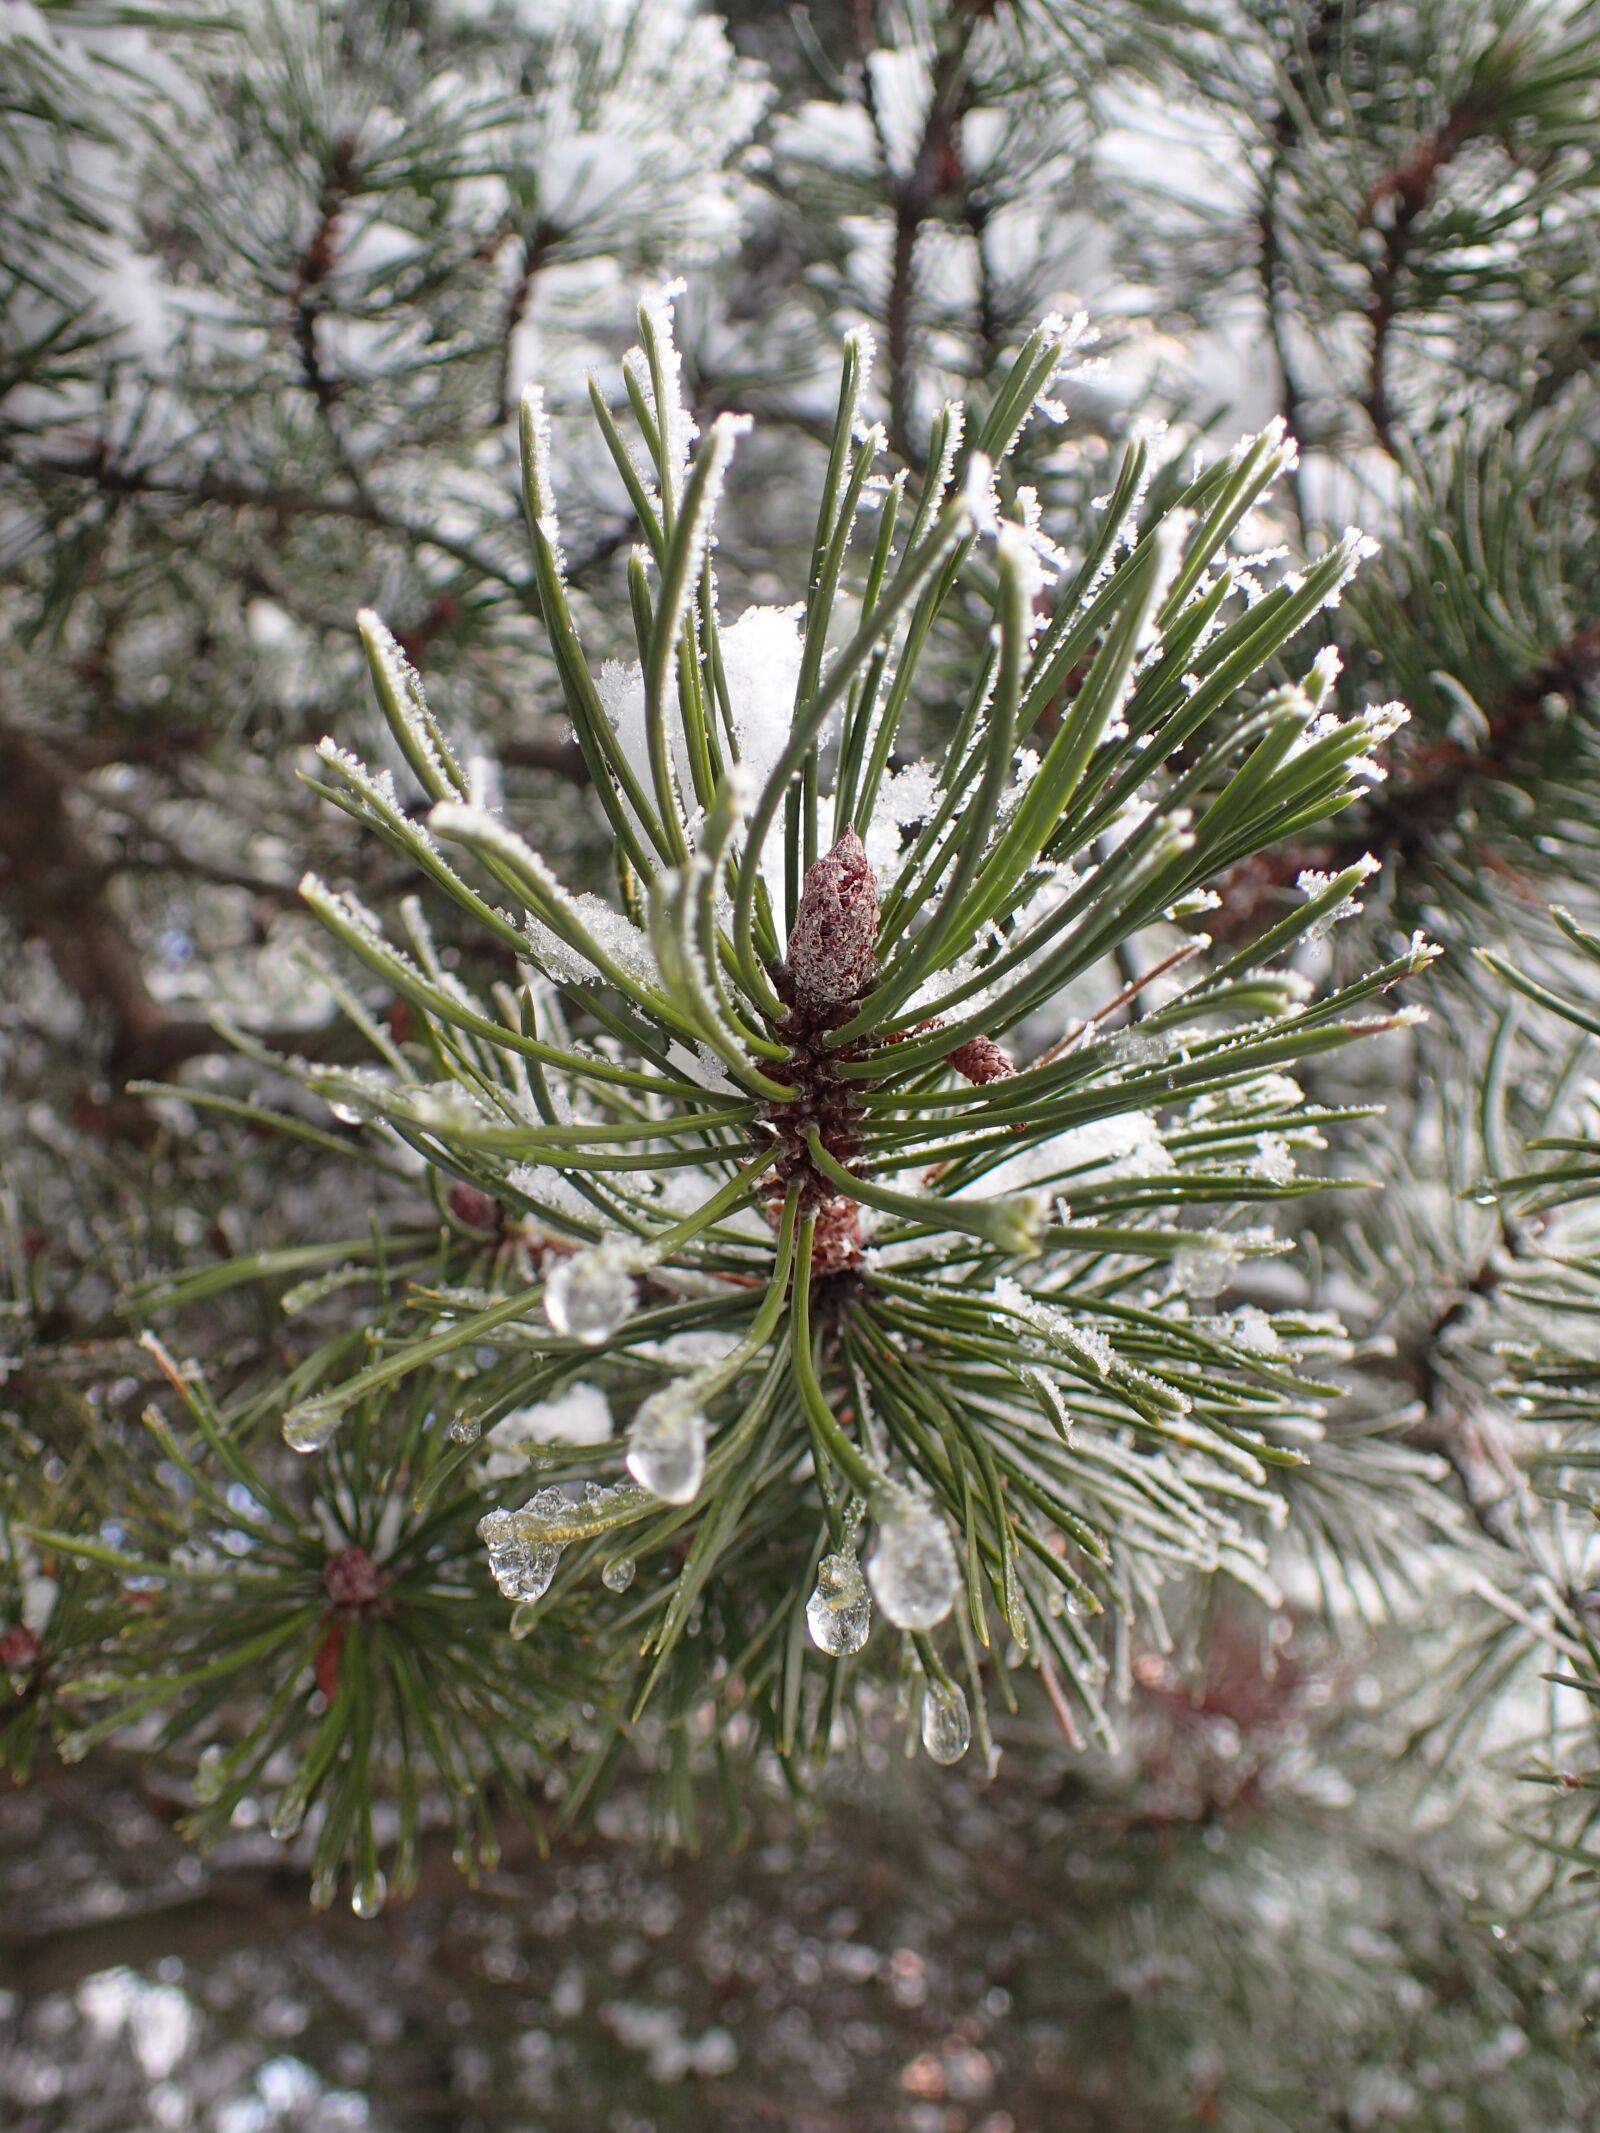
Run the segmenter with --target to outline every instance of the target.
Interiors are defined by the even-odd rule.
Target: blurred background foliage
[[[856,0],[783,9],[656,0],[258,0],[168,8],[15,0],[0,15],[0,1061],[3,1065],[0,1756],[21,1785],[0,1799],[0,2098],[25,2133],[151,2128],[893,2126],[929,2133],[1144,2127],[1580,2129],[1593,2122],[1600,1601],[1595,1559],[1594,898],[1596,839],[1599,8],[1584,0]],[[318,1334],[359,1341],[335,1290],[278,1303],[360,1228],[400,1280],[451,1238],[490,1267],[504,1244],[470,1202],[447,1207],[217,1029],[219,1015],[268,1053],[359,1044],[327,978],[306,971],[305,866],[392,914],[413,878],[297,780],[323,732],[384,761],[352,618],[381,607],[448,726],[500,766],[506,803],[566,878],[607,886],[611,841],[561,714],[520,518],[513,408],[531,377],[550,397],[574,598],[592,650],[613,652],[632,519],[590,418],[585,372],[616,370],[640,288],[684,271],[685,384],[696,415],[756,414],[725,498],[716,568],[731,608],[804,583],[846,328],[877,331],[877,414],[912,469],[939,399],[992,385],[1042,311],[1088,311],[1103,363],[1065,388],[1070,420],[1019,450],[1055,538],[1078,546],[1130,434],[1160,424],[1154,510],[1207,454],[1280,415],[1302,443],[1298,476],[1258,540],[1300,558],[1355,519],[1385,545],[1324,628],[1350,711],[1399,695],[1414,713],[1368,798],[1306,843],[1247,862],[1221,884],[1220,937],[1282,916],[1300,873],[1376,852],[1387,872],[1308,962],[1318,981],[1349,976],[1423,927],[1447,945],[1428,1026],[1305,1077],[1321,1102],[1387,1105],[1346,1161],[1384,1190],[1298,1203],[1304,1228],[1270,1303],[1338,1311],[1352,1343],[1275,1615],[1233,1593],[1179,1602],[1169,1644],[1126,1654],[1130,1709],[1117,1755],[1071,1748],[1042,1700],[1001,1718],[998,1781],[904,1763],[892,1688],[864,1712],[859,1755],[799,1804],[745,1737],[616,1740],[580,1612],[535,1645],[509,1643],[472,1528],[489,1497],[466,1469],[426,1515],[411,1512],[417,1437],[374,1428],[326,1473],[286,1461],[258,1388]],[[373,1921],[304,1906],[317,1848],[398,1855],[416,1896]],[[280,1774],[322,1753],[327,1803],[298,1834]],[[355,1557],[397,1551],[422,1516],[421,1572],[375,1591]],[[265,1526],[271,1598],[240,1585],[233,1534]],[[164,1352],[133,1337],[175,1276],[189,1283]],[[275,1286],[232,1282],[225,1261],[289,1251]],[[951,699],[973,635],[946,644]]]

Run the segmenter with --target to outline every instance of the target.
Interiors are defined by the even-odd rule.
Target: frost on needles
[[[981,1655],[999,1637],[1044,1670],[1070,1725],[1107,1737],[1115,1687],[1099,1618],[1154,1611],[1169,1577],[1220,1571],[1271,1594],[1271,1540],[1317,1441],[1325,1320],[1225,1297],[1248,1260],[1284,1250],[1272,1209],[1329,1182],[1300,1169],[1339,1118],[1305,1102],[1295,1064],[1406,1020],[1383,997],[1433,953],[1422,942],[1318,999],[1295,958],[1351,906],[1367,864],[1309,881],[1257,939],[1216,948],[1194,922],[1229,869],[1346,805],[1397,715],[1333,709],[1334,662],[1296,644],[1358,566],[1359,534],[1273,582],[1240,533],[1294,455],[1276,427],[1199,471],[1164,513],[1142,516],[1150,440],[1131,442],[1084,554],[1056,547],[1007,463],[1025,425],[1061,418],[1051,392],[1078,329],[1046,318],[981,416],[940,409],[919,476],[883,467],[884,433],[867,419],[871,340],[849,338],[805,601],[722,616],[714,562],[715,507],[744,422],[723,415],[699,438],[681,398],[669,292],[644,303],[624,395],[592,401],[640,526],[626,590],[638,659],[594,669],[568,603],[548,427],[536,392],[522,403],[523,486],[538,602],[563,700],[618,858],[617,901],[569,888],[506,815],[480,803],[403,654],[375,617],[362,622],[374,686],[423,809],[330,741],[319,786],[426,878],[397,940],[348,896],[310,880],[305,895],[336,939],[412,1013],[405,1043],[367,1022],[375,1065],[299,1069],[338,1115],[429,1168],[453,1239],[445,1280],[432,1244],[387,1253],[412,1288],[382,1320],[366,1367],[296,1391],[283,1431],[298,1449],[331,1451],[352,1417],[371,1427],[410,1373],[455,1368],[459,1407],[437,1419],[429,1475],[505,1471],[494,1432],[582,1380],[620,1419],[618,1437],[565,1446],[522,1434],[538,1484],[481,1519],[486,1562],[525,1634],[577,1594],[594,1624],[616,1623],[627,1706],[743,1696],[782,1749],[827,1736],[837,1700],[805,1687],[895,1654],[918,1680],[916,1726],[937,1761],[989,1746]],[[516,977],[476,993],[433,946],[430,903]]]

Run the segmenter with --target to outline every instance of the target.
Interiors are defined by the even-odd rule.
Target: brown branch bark
[[[356,521],[450,556],[480,576],[507,587],[537,613],[537,594],[530,579],[517,579],[472,543],[447,536],[423,521],[401,515],[367,495],[331,496],[312,490],[255,484],[227,476],[201,474],[185,479],[164,479],[148,469],[117,464],[104,443],[96,443],[89,451],[69,457],[47,453],[11,455],[26,475],[43,481],[66,480],[84,483],[103,495],[262,511],[278,518],[319,517]],[[582,561],[569,569],[569,577],[581,574]]]
[[[993,10],[987,5],[955,0],[947,33],[934,62],[927,115],[911,168],[903,178],[888,180],[893,222],[890,275],[885,314],[890,442],[897,454],[910,465],[917,462],[911,435],[916,317],[915,255],[922,227],[944,201],[964,199],[965,179],[959,126],[966,106],[965,60],[976,20]],[[870,6],[857,6],[857,36],[862,56],[863,99],[878,142],[886,178],[889,173],[888,147],[865,62],[874,40]]]
[[[508,296],[502,323],[496,394],[495,426],[503,424],[511,415],[511,378],[515,336],[527,312],[535,281],[544,263],[548,248],[547,238],[538,231],[523,239],[521,263],[516,280]]]
[[[1381,859],[1403,865],[1422,857],[1443,829],[1457,819],[1469,788],[1477,782],[1504,780],[1512,774],[1519,751],[1546,716],[1545,704],[1554,695],[1576,709],[1585,695],[1600,685],[1600,625],[1578,630],[1508,694],[1491,720],[1483,746],[1475,750],[1444,739],[1399,752],[1388,780],[1363,807],[1347,815],[1329,836],[1314,844],[1284,846],[1260,853],[1234,867],[1216,885],[1223,902],[1211,928],[1221,938],[1240,938],[1259,927],[1276,897],[1293,885],[1304,868],[1336,871],[1370,848]]]
[[[1485,115],[1467,101],[1454,110],[1442,126],[1424,138],[1410,162],[1387,173],[1372,190],[1366,205],[1364,224],[1382,236],[1383,252],[1371,271],[1367,316],[1371,335],[1366,409],[1378,441],[1392,453],[1394,445],[1387,370],[1388,351],[1416,223],[1433,200],[1441,172],[1482,125]]]
[[[1526,1502],[1526,1486],[1516,1463],[1489,1415],[1468,1404],[1454,1385],[1444,1363],[1449,1336],[1466,1319],[1476,1300],[1491,1295],[1501,1279],[1493,1260],[1486,1258],[1403,1356],[1424,1417],[1404,1433],[1406,1442],[1444,1458],[1454,1473],[1468,1509],[1485,1536],[1511,1551],[1523,1547],[1522,1515]]]
[[[52,756],[30,735],[8,722],[0,722],[0,745],[7,771],[0,785],[0,894],[21,932],[43,944],[64,982],[110,1026],[112,1063],[125,1074],[150,1071],[146,1059],[171,1039],[174,1026],[166,1008],[150,992],[134,940],[107,895],[107,870],[72,815],[69,784]],[[208,1029],[208,1048],[217,1041]]]
[[[412,1899],[395,1899],[376,1921],[356,1921],[347,1910],[320,1914],[309,1907],[305,1866],[285,1859],[212,1871],[201,1885],[170,1885],[141,1906],[106,1917],[17,1932],[0,1931],[0,1990],[33,1996],[72,1989],[90,1975],[117,1965],[142,1970],[173,1954],[191,1963],[204,1962],[273,1937],[310,1929],[335,1937],[346,1935],[366,1942],[387,1933],[405,1936],[407,1902],[448,1897],[464,1888],[449,1831],[428,1832],[421,1841],[418,1886]],[[541,1857],[539,1842],[523,1820],[505,1813],[496,1826],[502,1854],[496,1877],[524,1872]]]
[[[501,760],[508,767],[543,771],[574,784],[586,784],[589,776],[581,750],[576,741],[534,737],[508,740],[499,750]]]
[[[326,415],[341,393],[342,385],[323,370],[317,340],[317,324],[327,305],[320,292],[336,263],[338,234],[343,211],[354,185],[356,148],[352,137],[340,136],[332,146],[319,201],[317,224],[298,260],[290,291],[291,329],[300,360],[304,381]]]
[[[61,978],[107,1032],[105,1064],[118,1081],[162,1077],[190,1058],[226,1048],[209,1021],[173,1014],[150,990],[138,946],[109,893],[110,872],[73,816],[70,781],[55,753],[23,729],[0,716],[0,754],[7,772],[0,784],[0,901],[21,934],[44,947]],[[287,1052],[338,1034],[340,1023],[321,1033],[301,1028],[262,1032],[262,1042]],[[104,1122],[115,1130],[138,1131],[143,1117],[113,1109]]]
[[[537,592],[531,576],[516,577],[472,542],[448,536],[426,522],[398,512],[369,495],[331,496],[313,490],[257,484],[227,476],[200,473],[184,479],[164,479],[149,469],[118,464],[103,441],[96,441],[88,450],[71,456],[48,453],[27,454],[0,446],[0,458],[8,458],[27,477],[43,482],[70,481],[90,486],[100,495],[260,511],[280,519],[324,517],[356,522],[449,556],[480,577],[505,587],[534,615],[539,614]],[[568,558],[567,579],[575,584],[628,543],[633,529],[629,521],[598,537],[588,551]]]

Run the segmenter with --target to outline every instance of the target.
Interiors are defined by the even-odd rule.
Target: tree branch
[[[870,9],[857,8],[857,35],[862,48],[862,97],[877,141],[893,215],[890,279],[885,314],[887,348],[890,444],[903,460],[916,464],[912,440],[914,343],[916,298],[915,255],[921,228],[943,199],[960,194],[965,186],[959,125],[965,106],[965,61],[977,14],[986,10],[955,0],[947,38],[941,45],[933,69],[928,110],[910,171],[901,180],[892,177],[887,138],[866,62],[871,38]]]
[[[1440,173],[1482,124],[1484,115],[1469,101],[1462,102],[1439,129],[1424,138],[1410,162],[1386,174],[1373,189],[1365,206],[1364,226],[1378,232],[1383,239],[1383,253],[1370,272],[1371,297],[1366,311],[1371,334],[1366,409],[1378,441],[1393,454],[1394,443],[1387,373],[1387,358],[1391,332],[1398,313],[1398,292],[1407,265],[1415,223],[1432,202]]]
[[[509,420],[511,413],[511,389],[515,336],[526,314],[535,281],[543,265],[548,249],[548,240],[541,230],[521,239],[521,263],[516,280],[508,296],[502,323],[498,364],[495,413],[495,427]]]
[[[22,933],[42,942],[66,985],[111,1026],[111,1062],[125,1074],[150,1071],[146,1056],[173,1033],[171,1017],[149,990],[136,944],[106,893],[107,870],[72,817],[68,784],[51,756],[26,731],[0,719],[0,741],[8,772],[0,787],[0,892]]]

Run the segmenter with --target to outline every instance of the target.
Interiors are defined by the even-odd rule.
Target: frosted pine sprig
[[[1199,474],[1163,518],[1135,528],[1151,444],[1133,441],[1098,522],[1053,532],[1047,588],[1032,496],[1012,523],[995,479],[1061,363],[1071,329],[1050,320],[1024,345],[986,418],[940,411],[923,488],[876,474],[882,433],[862,420],[870,346],[848,344],[806,604],[724,620],[712,565],[715,499],[742,425],[722,417],[691,452],[667,302],[646,305],[631,373],[651,486],[595,393],[641,528],[628,586],[639,661],[594,675],[566,599],[546,433],[536,396],[524,408],[527,514],[540,607],[564,701],[632,892],[620,906],[570,891],[509,820],[478,805],[398,648],[375,624],[365,634],[380,701],[431,811],[423,824],[342,749],[325,748],[326,795],[405,854],[520,978],[483,998],[441,965],[417,909],[404,942],[317,884],[307,894],[343,946],[412,1008],[419,1033],[366,1073],[306,1068],[311,1087],[409,1147],[479,1218],[458,1228],[467,1279],[420,1281],[374,1362],[291,1411],[284,1432],[300,1449],[327,1443],[353,1405],[416,1370],[469,1359],[442,1471],[483,1459],[509,1418],[552,1412],[579,1376],[614,1416],[617,1440],[567,1450],[538,1435],[539,1487],[484,1519],[483,1542],[522,1633],[576,1598],[618,1620],[636,1699],[745,1691],[782,1750],[828,1720],[802,1676],[905,1637],[928,1753],[949,1761],[986,1734],[982,1650],[1000,1632],[1050,1672],[1070,1724],[1110,1730],[1097,1615],[1140,1611],[1170,1576],[1225,1571],[1271,1597],[1269,1547],[1293,1468],[1315,1453],[1320,1386],[1295,1373],[1330,1345],[1324,1323],[1229,1295],[1250,1260],[1282,1249],[1262,1210],[1330,1182],[1296,1170],[1338,1116],[1305,1103],[1294,1063],[1404,1022],[1381,998],[1432,954],[1421,942],[1318,1001],[1294,958],[1366,876],[1361,864],[1316,884],[1252,943],[1219,954],[1192,924],[1218,874],[1347,802],[1366,774],[1371,721],[1332,713],[1322,666],[1298,689],[1252,685],[1345,581],[1362,547],[1354,536],[1275,582],[1237,590],[1232,543],[1293,453],[1275,429]],[[895,761],[912,705],[940,742],[922,762]],[[964,700],[921,699],[937,644],[941,676],[966,664]],[[801,1610],[812,1656],[782,1629]]]

